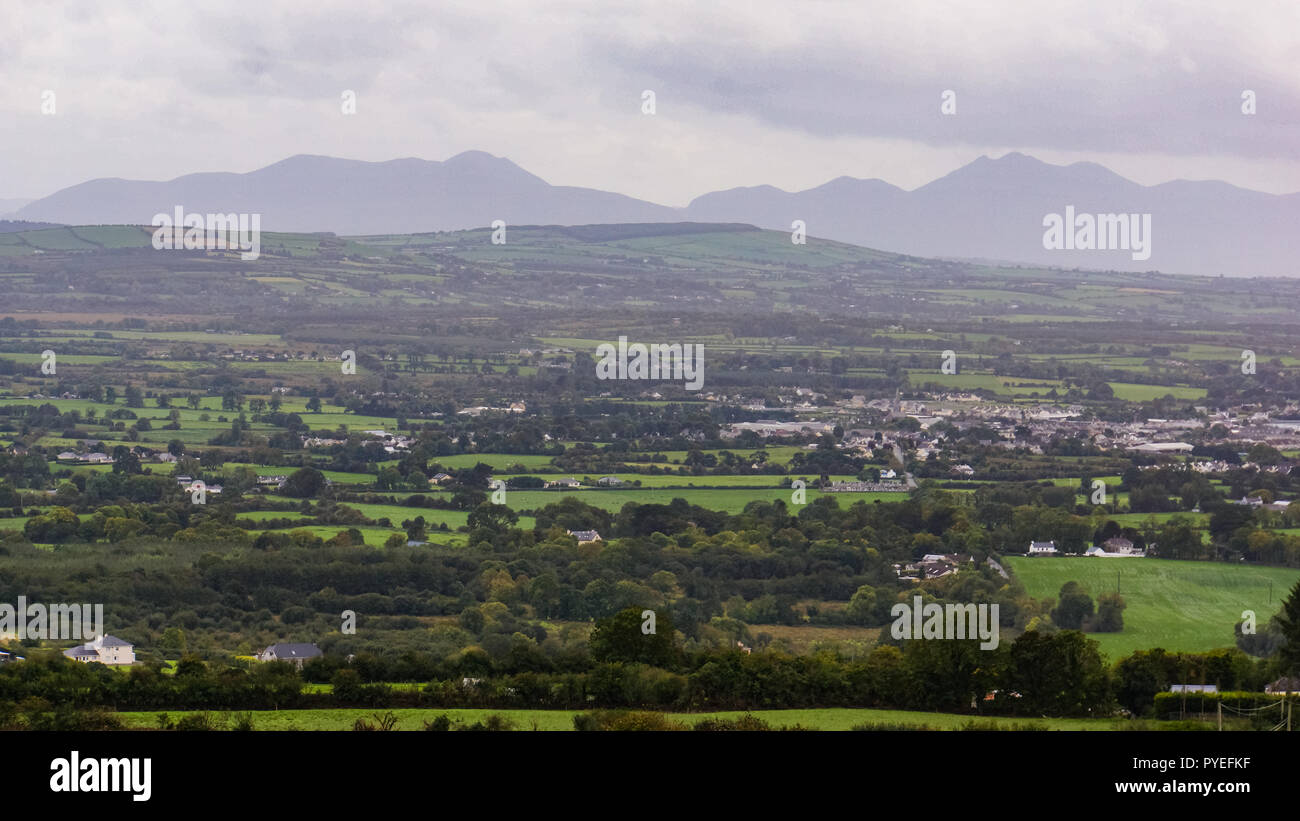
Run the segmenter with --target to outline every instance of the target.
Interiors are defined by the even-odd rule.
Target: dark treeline
[[[410,653],[394,658],[359,656],[349,661],[329,657],[309,662],[301,673],[284,662],[238,666],[184,658],[171,676],[152,666],[138,666],[126,671],[79,663],[42,651],[26,661],[0,665],[0,723],[43,702],[83,709],[269,709],[323,707],[645,708],[683,710],[861,707],[933,710],[975,714],[1100,717],[1150,714],[1157,694],[1167,691],[1170,683],[1192,680],[1216,685],[1223,691],[1261,689],[1272,670],[1235,649],[1188,655],[1144,650],[1107,667],[1093,642],[1077,631],[1031,632],[989,651],[970,641],[907,641],[902,649],[882,645],[863,658],[849,660],[829,652],[806,656],[719,650],[689,653],[667,640],[655,648],[638,636],[639,615],[630,610],[599,624],[611,636],[593,642],[592,656],[553,661],[523,649],[498,663],[479,650],[447,658]],[[324,679],[333,685],[332,692],[312,692],[304,684]],[[419,689],[389,687],[397,681],[421,682]]]

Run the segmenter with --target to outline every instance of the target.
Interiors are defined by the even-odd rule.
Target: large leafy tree
[[[471,530],[483,528],[494,534],[498,534],[518,523],[518,515],[507,506],[484,501],[468,514],[467,524]]]
[[[1083,630],[1085,621],[1093,615],[1094,607],[1093,600],[1077,582],[1071,581],[1063,585],[1059,593],[1059,604],[1051,613],[1052,621],[1062,629],[1071,630]]]
[[[1278,656],[1283,672],[1290,675],[1300,674],[1300,582],[1297,582],[1284,602],[1281,613],[1275,617],[1285,641],[1278,650]]]
[[[1031,711],[1057,715],[1083,715],[1105,704],[1109,697],[1109,678],[1096,643],[1073,629],[1048,635],[1032,631],[1024,633],[1012,644],[1009,686],[1021,696],[1020,706]]]
[[[316,496],[325,485],[325,478],[323,473],[315,468],[305,467],[294,472],[288,477],[283,488],[283,494],[297,498],[310,498]]]
[[[983,697],[995,687],[1006,659],[1006,645],[991,649],[981,649],[979,640],[935,640],[914,639],[905,641],[904,661],[911,683],[910,699],[914,707],[950,711],[964,711],[982,704]]]
[[[666,610],[656,611],[655,632],[650,634],[643,632],[642,612],[635,608],[627,608],[608,618],[598,620],[589,638],[589,648],[593,659],[602,662],[639,662],[661,667],[668,667],[675,661],[677,654],[674,638],[675,632],[671,618]]]

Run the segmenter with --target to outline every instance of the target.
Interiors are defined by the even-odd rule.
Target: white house
[[[133,650],[134,645],[111,635],[101,635],[92,642],[74,647],[64,651],[65,656],[84,663],[97,662],[108,665],[132,665],[135,661],[135,656]]]
[[[1088,556],[1107,557],[1144,557],[1146,552],[1136,549],[1132,541],[1121,537],[1112,537],[1104,542],[1099,546],[1091,546],[1084,554]]]
[[[1093,546],[1088,548],[1085,552],[1085,556],[1112,558],[1135,557],[1145,557],[1145,553],[1141,552],[1108,552],[1101,546]]]
[[[1058,551],[1053,540],[1045,542],[1031,541],[1027,553],[1030,555],[1056,555]]]

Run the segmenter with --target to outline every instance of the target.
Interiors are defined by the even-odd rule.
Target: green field
[[[1241,621],[1243,610],[1254,610],[1260,627],[1280,609],[1282,599],[1300,577],[1300,570],[1219,563],[1138,558],[1053,557],[1047,558],[1007,557],[1006,564],[1033,598],[1055,598],[1065,582],[1077,581],[1095,598],[1103,593],[1119,591],[1127,603],[1122,633],[1089,635],[1113,661],[1138,650],[1160,647],[1172,651],[1201,652],[1235,645],[1234,625]]]
[[[882,723],[916,725],[938,729],[955,730],[973,720],[983,725],[1031,725],[1048,730],[1104,730],[1125,729],[1125,723],[1109,719],[984,718],[975,716],[914,711],[837,708],[821,709],[759,710],[750,712],[774,728],[797,725],[807,729],[828,730],[848,730],[862,723]],[[445,714],[455,722],[474,723],[493,713],[507,717],[521,730],[537,730],[572,731],[574,710],[395,709],[391,711],[398,719],[398,730],[422,730],[424,722]],[[388,711],[365,709],[303,709],[299,710],[252,711],[256,730],[350,730],[357,719],[373,720],[375,714]],[[188,711],[119,712],[125,724],[133,728],[155,728],[159,712],[165,712],[173,721],[187,715]],[[707,718],[736,719],[745,712],[728,711],[711,713],[667,714],[670,719],[690,726]]]

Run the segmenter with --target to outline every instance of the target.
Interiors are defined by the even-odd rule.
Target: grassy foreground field
[[[883,723],[955,731],[974,719],[982,726],[1021,727],[1028,725],[1046,730],[1113,730],[1126,728],[1125,722],[1109,719],[990,718],[943,713],[869,709],[829,708],[824,709],[760,710],[750,712],[774,729],[794,725],[817,730],[849,730],[858,725]],[[397,730],[422,730],[424,722],[445,714],[454,722],[472,724],[493,713],[509,718],[519,730],[537,730],[554,731],[572,731],[574,711],[560,710],[404,709],[391,710],[398,719]],[[304,710],[252,711],[255,730],[271,731],[350,730],[357,718],[373,722],[375,714],[388,711],[368,709],[302,709]],[[173,722],[191,713],[182,711],[120,712],[119,717],[131,728],[148,729],[157,728],[157,715],[165,712]],[[670,719],[691,726],[707,718],[733,719],[746,715],[741,710],[707,713],[667,714]]]
[[[1208,562],[1164,560],[1151,558],[1111,559],[1088,557],[1016,558],[1005,561],[1033,598],[1056,597],[1065,582],[1078,581],[1094,599],[1101,594],[1118,590],[1126,601],[1123,632],[1088,634],[1113,661],[1138,650],[1159,647],[1172,651],[1200,652],[1235,645],[1234,628],[1245,610],[1254,610],[1260,627],[1280,609],[1282,599],[1300,577],[1300,570]]]

